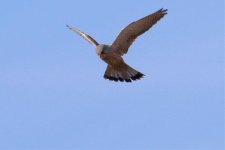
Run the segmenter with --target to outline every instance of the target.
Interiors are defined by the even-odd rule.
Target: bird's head
[[[104,45],[103,44],[99,44],[101,45],[97,45],[96,48],[96,53],[99,57],[102,52],[104,47]]]

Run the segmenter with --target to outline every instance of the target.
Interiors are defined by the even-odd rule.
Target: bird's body
[[[109,45],[100,45],[96,46],[96,53],[99,54],[100,52],[100,55],[99,55],[102,60],[108,64],[104,77],[106,79],[112,80],[115,81],[122,81],[131,82],[131,80],[134,80],[139,79],[144,76],[143,75],[143,74],[135,70],[126,64],[123,59],[119,54],[112,50],[112,47]]]
[[[133,80],[137,80],[143,77],[145,75],[140,72],[134,69],[125,63],[122,57],[123,54],[126,54],[130,46],[134,41],[137,37],[145,32],[150,28],[159,20],[165,15],[167,10],[166,10],[161,9],[156,12],[128,25],[127,27],[122,30],[112,45],[100,44],[97,42],[90,36],[73,27],[67,26],[68,27],[80,35],[90,43],[96,46],[96,53],[102,60],[108,64],[107,68],[104,75],[104,78],[107,79],[115,81],[121,81],[130,82]]]
[[[99,57],[102,53],[107,53],[111,50],[111,46],[110,45],[100,44],[101,45],[97,45],[96,48],[96,53]]]

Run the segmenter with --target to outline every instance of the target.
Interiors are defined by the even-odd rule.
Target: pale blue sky
[[[175,1],[157,0],[146,1],[116,0],[105,1],[101,0],[61,0],[56,1],[50,0],[22,0],[18,1],[0,0],[0,19],[1,25],[0,34],[0,150],[23,150],[224,150],[224,34],[224,2],[220,0],[209,1],[201,0]],[[162,8],[168,8],[168,15],[164,18],[148,32],[137,39],[124,58],[128,64],[146,75],[144,79],[130,84],[110,82],[102,78],[107,65],[96,56],[94,47],[72,32],[65,27],[66,23],[80,29],[93,36],[100,43],[111,44],[120,30],[131,22]]]

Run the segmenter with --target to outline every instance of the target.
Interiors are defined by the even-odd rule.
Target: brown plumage
[[[124,54],[126,54],[129,48],[136,38],[148,30],[155,24],[165,15],[167,14],[167,10],[161,9],[154,13],[147,16],[137,21],[133,22],[121,31],[112,45],[109,45],[99,44],[90,36],[73,27],[67,26],[68,27],[80,35],[84,38],[90,43],[96,46],[96,52],[100,57],[100,58],[108,64],[107,68],[104,75],[104,78],[107,79],[115,81],[128,82],[134,81],[142,78],[145,75],[140,72],[134,69],[125,63],[122,57],[120,57]]]
[[[137,37],[142,34],[148,30],[155,24],[165,15],[167,14],[167,9],[165,10],[161,9],[156,12],[145,17],[137,21],[133,22],[121,31],[116,39],[113,43],[111,47],[117,52],[121,55],[126,54],[128,50],[128,49]]]

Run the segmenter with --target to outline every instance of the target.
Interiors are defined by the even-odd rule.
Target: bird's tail
[[[141,78],[145,75],[140,72],[134,69],[127,65],[128,64],[123,63],[123,66],[118,68],[119,67],[115,67],[108,65],[104,75],[105,80],[106,79],[108,79],[112,81],[130,82],[141,79]]]

